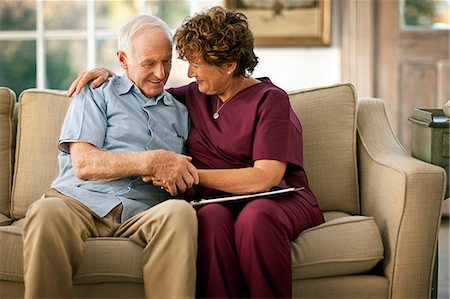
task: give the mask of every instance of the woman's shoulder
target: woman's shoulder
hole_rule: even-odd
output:
[[[201,96],[202,95],[198,90],[198,83],[194,82],[189,83],[189,84],[177,87],[171,87],[166,89],[166,91],[172,95],[177,100],[184,104],[188,103],[188,99],[192,97],[197,98]]]
[[[259,84],[259,92],[261,100],[265,102],[270,102],[274,101],[278,102],[283,101],[288,102],[289,98],[287,92],[283,89],[274,84],[269,78],[265,77],[261,78],[256,79],[262,82]]]
[[[175,86],[166,88],[167,91],[171,93],[176,92],[185,92],[193,90],[198,90],[198,86],[197,82],[194,81],[187,84],[179,86]]]
[[[198,89],[198,85],[195,81],[188,84],[176,87],[170,87],[165,90],[177,98],[180,97],[185,97],[190,95],[199,93]]]
[[[255,78],[260,81],[261,81],[261,90],[272,93],[280,95],[287,96],[287,92],[283,89],[279,87],[270,80],[270,78],[266,77],[262,77],[258,78]]]

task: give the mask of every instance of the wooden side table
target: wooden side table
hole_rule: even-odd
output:
[[[413,123],[412,132],[412,156],[416,158],[444,168],[447,175],[447,180],[449,180],[449,170],[450,124],[450,120],[444,113],[442,109],[425,109],[415,108],[412,116],[408,119]],[[437,251],[433,274],[431,299],[437,298],[438,264],[438,253]],[[449,183],[447,185],[445,198],[449,198]]]
[[[444,114],[442,109],[423,109],[415,108],[413,114],[409,119],[413,123],[412,132],[412,156],[416,158],[444,168],[447,174],[447,179],[449,179],[449,170],[450,126],[450,119]],[[449,186],[447,183],[446,198],[449,197]]]

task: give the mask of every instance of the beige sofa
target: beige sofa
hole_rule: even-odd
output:
[[[326,223],[303,232],[292,244],[293,295],[297,298],[425,298],[430,297],[432,272],[435,255],[440,211],[446,180],[444,169],[417,160],[407,155],[393,134],[387,120],[383,101],[378,99],[357,99],[354,89],[349,83],[289,93],[293,107],[302,122],[304,134],[304,158],[311,186],[316,194],[327,219]],[[19,298],[24,295],[21,227],[28,206],[46,190],[58,171],[56,144],[64,115],[70,101],[63,92],[51,90],[25,90],[16,103],[14,94],[8,88],[0,88],[0,298]],[[81,265],[74,278],[76,296],[87,298],[140,298],[144,297],[141,265],[142,249],[127,239],[115,238],[88,239]]]

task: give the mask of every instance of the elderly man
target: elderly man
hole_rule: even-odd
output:
[[[60,173],[48,191],[28,209],[24,226],[24,266],[25,298],[66,298],[72,296],[72,279],[76,271],[87,237],[127,237],[144,248],[143,272],[146,296],[150,298],[186,298],[195,296],[195,277],[197,223],[194,209],[184,200],[169,199],[173,196],[198,183],[198,174],[189,157],[183,154],[189,129],[189,122],[186,108],[165,91],[164,86],[171,70],[172,40],[170,29],[159,18],[148,16],[138,16],[121,27],[117,57],[126,75],[112,79],[97,89],[86,87],[73,100],[65,118],[58,146],[61,151],[59,158]],[[157,181],[158,187],[141,179]]]

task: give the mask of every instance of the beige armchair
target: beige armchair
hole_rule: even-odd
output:
[[[297,298],[425,298],[430,296],[431,279],[441,207],[446,179],[444,169],[417,160],[406,154],[389,127],[383,101],[378,99],[357,99],[353,88],[349,83],[290,93],[292,105],[303,125],[305,166],[311,185],[325,213],[326,223],[303,232],[292,244],[293,295]],[[17,104],[14,95],[8,88],[0,88],[0,298],[19,298],[23,296],[23,266],[21,228],[27,207],[46,190],[58,172],[56,144],[64,115],[70,101],[63,92],[48,90],[28,90],[22,93]],[[138,298],[144,296],[142,282],[141,248],[124,238],[96,238],[87,240],[86,250],[74,279],[76,297],[93,298]]]

